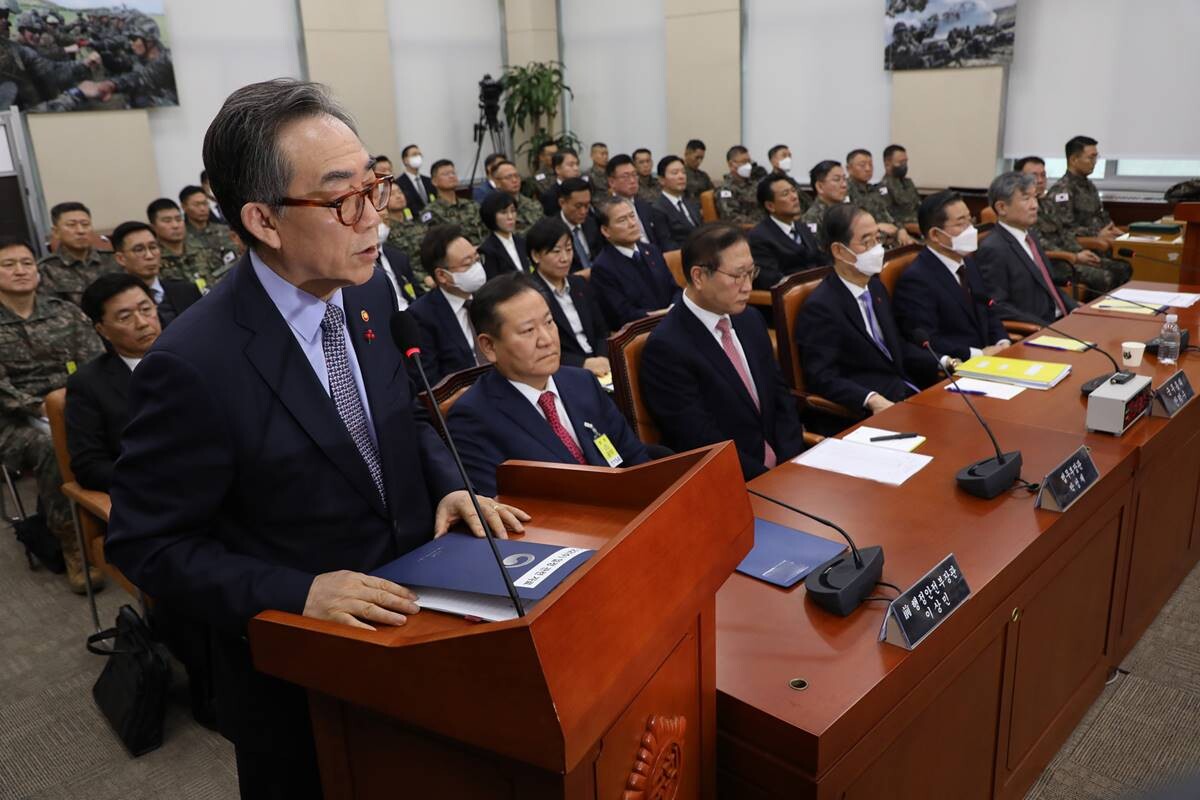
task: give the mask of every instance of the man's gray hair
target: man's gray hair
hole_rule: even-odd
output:
[[[988,189],[988,199],[990,207],[994,210],[997,202],[1002,201],[1010,204],[1014,195],[1018,191],[1029,191],[1035,187],[1036,180],[1032,174],[1014,171],[1010,171],[1002,174],[995,178]]]
[[[610,224],[611,215],[618,205],[628,205],[635,208],[633,200],[619,195],[610,195],[602,198],[596,203],[595,208],[598,220],[600,224],[606,226]]]
[[[327,88],[317,83],[282,78],[243,86],[229,96],[207,130],[203,144],[203,160],[214,196],[230,226],[250,246],[255,240],[241,221],[241,209],[248,202],[266,203],[278,209],[293,177],[293,168],[279,147],[279,133],[284,126],[299,119],[321,116],[333,116],[357,132],[352,116],[331,97]]]

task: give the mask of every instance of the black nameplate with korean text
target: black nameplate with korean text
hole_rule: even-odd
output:
[[[1171,418],[1194,397],[1194,391],[1186,374],[1182,371],[1178,371],[1155,389],[1155,398],[1152,409],[1152,416]]]
[[[1035,504],[1037,508],[1054,511],[1064,511],[1097,482],[1099,478],[1098,470],[1091,458],[1089,448],[1082,446],[1068,458],[1054,468],[1042,481]]]
[[[915,648],[919,643],[965,601],[971,591],[952,552],[936,566],[890,604],[879,639],[908,650]]]

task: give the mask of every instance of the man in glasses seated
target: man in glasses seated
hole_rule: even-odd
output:
[[[110,237],[117,262],[127,274],[137,277],[143,282],[156,306],[160,323],[163,329],[184,311],[201,298],[199,289],[188,281],[161,277],[161,250],[153,230],[149,225],[136,221],[128,221],[117,226]]]

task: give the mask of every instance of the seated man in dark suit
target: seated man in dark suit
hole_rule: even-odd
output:
[[[540,199],[546,214],[550,216],[558,212],[559,205],[558,201],[562,184],[569,179],[579,178],[586,183],[586,179],[580,177],[581,172],[579,159],[577,153],[569,148],[563,148],[552,154],[551,163],[554,173],[554,182],[541,194]]]
[[[490,282],[476,294],[471,307],[471,320],[478,333],[479,349],[496,368],[484,374],[452,407],[447,423],[476,490],[489,496],[496,493],[496,467],[504,461],[514,459],[613,467],[638,464],[649,459],[646,449],[591,372],[560,364],[558,330],[545,299],[526,275],[509,274]]]
[[[516,200],[506,192],[495,192],[486,197],[480,209],[480,216],[484,225],[492,233],[480,244],[479,251],[484,257],[484,268],[488,279],[510,272],[528,273],[530,264],[524,235],[515,233],[518,212]]]
[[[81,367],[67,379],[65,422],[71,467],[81,487],[108,493],[114,464],[120,452],[120,436],[128,420],[127,394],[131,373],[161,333],[159,314],[146,286],[138,277],[124,273],[109,273],[101,276],[86,289],[81,300],[82,308],[94,324],[96,331],[108,344],[107,351]]]
[[[632,203],[620,196],[604,199],[597,207],[602,232],[608,243],[595,260],[591,277],[601,309],[611,330],[618,330],[622,325],[652,313],[665,311],[677,297],[679,290],[658,248],[640,241],[640,231]]]
[[[822,251],[810,229],[800,221],[801,205],[796,184],[787,175],[771,174],[758,183],[757,198],[767,217],[750,231],[748,236],[755,263],[759,270],[753,288],[768,289],[784,277],[798,271],[828,263],[828,258]]]
[[[918,331],[927,332],[932,349],[951,365],[982,354],[992,355],[1011,345],[999,316],[993,308],[981,273],[972,255],[977,249],[977,231],[972,224],[969,209],[958,192],[944,191],[925,198],[918,211],[918,225],[927,246],[901,276],[895,287],[893,305],[902,333],[912,341],[921,344]]]
[[[484,172],[484,180],[474,187],[472,194],[472,200],[478,205],[482,206],[484,200],[493,193],[500,191],[494,179],[494,170],[498,163],[508,160],[504,153],[491,153],[485,159],[483,164]]]
[[[160,247],[153,229],[144,222],[130,221],[118,225],[109,237],[113,245],[115,259],[125,272],[138,278],[146,285],[157,307],[162,327],[166,327],[185,310],[201,298],[200,290],[193,284],[187,281],[160,278],[162,260]]]
[[[832,208],[824,220],[826,239],[830,244],[834,269],[806,300],[796,319],[795,336],[807,390],[864,415],[877,413],[918,392],[915,376],[931,376],[932,361],[925,351],[901,337],[892,313],[890,298],[878,275],[882,271],[884,251],[877,225],[869,213],[851,204]]]
[[[626,154],[618,154],[610,159],[606,168],[609,190],[612,196],[624,198],[632,204],[635,212],[635,217],[639,230],[639,240],[646,244],[653,244],[659,247],[659,232],[654,228],[652,209],[649,202],[642,196],[638,170],[634,165],[634,160]],[[639,150],[648,162],[650,157],[649,150]]]
[[[580,178],[571,178],[563,182],[558,195],[559,210],[556,215],[569,229],[573,247],[572,273],[582,273],[583,278],[590,275],[592,264],[604,246],[604,238],[600,231],[600,226],[592,209],[592,201],[595,196],[589,184]]]
[[[663,435],[663,444],[679,452],[732,438],[747,481],[803,451],[803,433],[796,402],[782,377],[762,315],[746,309],[756,268],[745,234],[738,227],[723,223],[704,224],[686,240],[681,254],[688,284],[681,298],[648,337],[642,355],[639,376],[642,396],[646,406]]]
[[[385,242],[380,245],[377,266],[384,273],[392,287],[395,297],[396,310],[405,310],[414,301],[426,291],[416,277],[408,255],[398,247]],[[395,195],[404,196],[398,190],[394,190]]]
[[[527,241],[535,268],[534,285],[543,293],[558,328],[562,364],[584,368],[601,377],[610,373],[607,339],[609,332],[588,279],[569,273],[573,254],[570,231],[558,218],[545,217],[528,230]]]
[[[437,287],[410,304],[409,311],[419,322],[423,338],[421,359],[427,378],[432,385],[449,374],[483,363],[475,348],[475,332],[471,326],[467,305],[474,293],[488,280],[477,251],[454,224],[430,227],[421,244],[421,259],[434,277]]]
[[[989,203],[999,218],[996,227],[980,246],[976,257],[990,295],[996,304],[994,309],[1002,319],[1049,324],[1064,316],[1077,306],[1076,301],[1054,284],[1050,269],[1050,261],[1034,235],[1039,209],[1035,176],[1020,172],[1008,172],[996,177],[989,189]]]
[[[437,195],[436,190],[430,178],[420,174],[419,170],[423,163],[423,156],[419,147],[413,143],[404,147],[402,154],[402,162],[405,168],[396,179],[395,184],[406,196],[408,208],[412,210],[413,216],[419,216],[427,204]]]
[[[651,205],[652,225],[658,234],[660,247],[663,251],[678,250],[689,233],[702,223],[700,206],[697,201],[685,198],[688,174],[683,160],[677,156],[669,155],[659,161],[657,169],[661,191]]]

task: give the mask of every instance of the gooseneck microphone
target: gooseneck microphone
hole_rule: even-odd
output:
[[[847,542],[851,551],[851,559],[841,554],[812,570],[805,579],[806,591],[815,604],[829,612],[845,617],[855,610],[872,591],[881,578],[884,561],[883,549],[879,546],[872,546],[860,550],[846,531],[832,522],[747,487],[749,493],[822,524],[838,532]]]
[[[1138,257],[1144,260],[1176,267],[1180,267],[1180,262],[1149,256],[1148,255],[1135,253],[1135,251],[1129,248],[1122,248],[1117,251],[1117,255],[1124,258],[1131,258]]]
[[[1022,465],[1021,451],[1002,452],[994,434],[967,395],[960,389],[952,370],[942,366],[942,358],[931,348],[929,332],[919,329],[913,332],[923,348],[929,352],[941,370],[955,386],[956,392],[966,403],[987,434],[995,451],[995,456],[972,463],[959,471],[955,477],[959,487],[968,493],[986,499],[991,499],[1008,490],[1019,478]]]
[[[1103,374],[1088,380],[1081,387],[1081,394],[1090,395],[1094,390],[1115,377],[1122,377],[1127,374],[1110,354],[1096,345],[1057,328],[1031,315],[1026,314],[1018,309],[1009,309],[1006,313],[1014,314],[1022,321],[1040,325],[1046,329],[1084,345],[1086,350],[1091,350],[1101,354],[1112,363],[1113,372]]]
[[[497,546],[495,536],[482,512],[477,495],[461,460],[438,403],[433,398],[433,393],[419,356],[421,352],[419,326],[415,319],[405,311],[398,311],[392,315],[389,325],[393,341],[404,356],[416,365],[424,389],[432,400],[431,405],[445,435],[446,441],[459,473],[481,525],[505,584],[508,594],[519,617],[525,617],[524,608]]]

